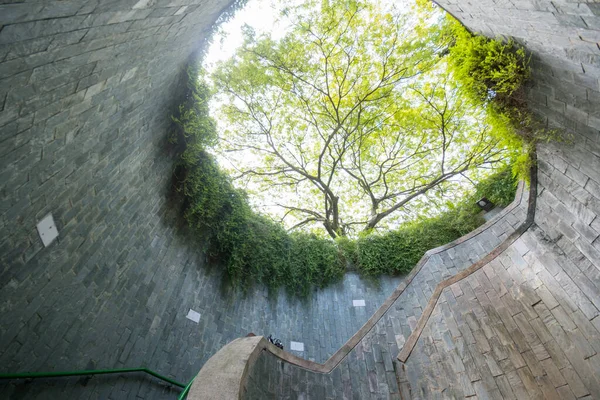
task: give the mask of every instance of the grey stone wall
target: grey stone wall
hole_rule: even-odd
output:
[[[595,1],[575,1],[571,0],[543,1],[529,0],[509,1],[485,0],[474,2],[459,0],[442,0],[438,2],[471,29],[488,36],[513,37],[532,53],[532,81],[528,91],[529,107],[550,126],[562,128],[567,135],[563,142],[543,143],[538,146],[539,170],[539,192],[535,222],[543,229],[549,240],[557,243],[559,251],[564,252],[576,267],[572,277],[591,299],[596,299],[600,291],[600,61],[600,4]]]
[[[244,400],[299,399],[327,399],[342,398],[344,392],[343,388],[348,381],[343,382],[342,368],[337,368],[330,374],[320,374],[307,371],[287,363],[267,351],[263,351],[249,371],[243,394]]]
[[[181,96],[182,73],[191,54],[200,47],[210,28],[228,2],[223,0],[141,0],[95,1],[70,0],[66,1],[4,2],[0,6],[0,352],[2,373],[29,370],[118,367],[130,360],[148,365],[152,358],[144,352],[152,351],[161,335],[153,335],[163,318],[166,324],[171,316],[165,312],[169,298],[181,288],[182,281],[175,280],[154,294],[152,276],[163,276],[162,267],[176,274],[175,267],[161,264],[165,257],[183,257],[169,246],[176,231],[168,216],[167,196],[173,159],[166,142],[169,115]],[[74,379],[59,382],[60,388],[45,392],[35,385],[0,388],[1,398],[32,397],[44,392],[48,397],[79,398],[82,392],[102,398],[137,395],[142,379],[133,379],[126,392],[120,379],[101,391],[92,385],[79,392],[57,395],[65,386],[77,386]],[[44,249],[36,231],[36,223],[47,214],[52,212],[60,235],[58,240]],[[176,351],[163,359],[168,372],[169,361],[178,356]]]
[[[423,312],[438,283],[466,269],[489,253],[518,228],[526,217],[529,196],[527,190],[519,192],[512,205],[487,223],[453,245],[448,245],[434,250],[404,290],[387,311],[375,324],[372,328],[329,374],[316,373],[284,361],[264,350],[250,372],[246,388],[245,399],[295,398],[322,399],[354,398],[358,399],[401,398],[396,373],[395,360],[410,334],[414,331]]]
[[[367,319],[403,278],[395,277],[375,282],[364,281],[354,274],[347,274],[341,282],[316,293],[308,302],[290,298],[283,293],[271,297],[264,288],[242,294],[223,286],[219,267],[206,265],[191,234],[185,230],[177,203],[169,199],[173,155],[166,140],[171,111],[181,101],[183,73],[191,54],[198,49],[227,1],[144,1],[52,1],[0,4],[0,373],[10,372],[118,368],[145,366],[184,383],[194,377],[206,360],[226,343],[249,332],[280,337],[288,349],[291,340],[305,343],[305,351],[296,355],[319,361],[329,358]],[[16,399],[23,398],[163,398],[180,393],[146,376],[123,376],[27,381],[0,381],[0,398]],[[59,231],[59,239],[44,249],[35,229],[37,221],[51,211]],[[198,324],[185,318],[190,308],[202,314]],[[352,299],[365,299],[366,307],[353,308]]]
[[[1,284],[15,287],[29,277],[58,270],[80,273],[73,267],[84,264],[101,248],[109,250],[122,266],[142,259],[131,250],[135,241],[147,241],[152,235],[152,218],[156,224],[160,209],[165,205],[165,188],[170,177],[171,159],[165,156],[167,127],[170,113],[181,94],[177,88],[184,67],[192,51],[199,48],[204,37],[226,3],[222,1],[201,2],[197,0],[129,0],[105,2],[70,1],[0,4],[0,168],[1,174],[0,242]],[[54,216],[60,235],[59,242],[44,251],[36,231],[36,223],[50,211]],[[43,270],[35,271],[38,264]]]
[[[578,278],[580,265],[576,264],[553,243],[549,243],[546,234],[537,226],[526,232],[494,260],[464,279],[444,289],[422,334],[405,365],[400,371],[399,379],[404,399],[413,398],[423,399],[440,398],[442,394],[448,398],[548,399],[567,398],[597,398],[600,391],[600,321],[599,317],[600,293],[593,294],[586,290],[586,285]]]

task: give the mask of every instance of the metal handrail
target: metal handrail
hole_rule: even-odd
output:
[[[130,373],[135,372],[141,372],[146,373],[170,384],[185,389],[177,399],[184,399],[187,394],[192,383],[193,379],[186,385],[182,383],[161,375],[156,372],[146,368],[141,367],[139,368],[111,369],[95,370],[73,371],[40,372],[29,372],[8,374],[0,373],[0,379],[24,379],[47,378],[94,375]]]

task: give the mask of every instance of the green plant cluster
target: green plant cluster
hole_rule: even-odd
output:
[[[442,36],[446,36],[446,42],[450,43],[446,59],[452,74],[472,100],[483,103],[486,107],[489,121],[494,128],[490,133],[499,139],[506,148],[513,150],[513,172],[522,179],[528,181],[531,164],[531,154],[535,149],[535,144],[540,141],[561,140],[560,133],[556,130],[548,128],[528,110],[525,92],[525,86],[530,76],[530,57],[523,48],[511,39],[504,41],[500,38],[490,39],[480,35],[473,35],[458,21],[448,14],[442,26]]]
[[[306,295],[311,286],[323,287],[342,276],[345,269],[338,256],[338,250],[333,241],[320,239],[314,235],[302,233],[288,234],[282,225],[252,211],[245,193],[232,185],[229,177],[220,170],[216,161],[211,155],[203,151],[197,154],[196,163],[190,170],[183,183],[184,192],[188,201],[186,216],[188,222],[195,230],[205,245],[205,249],[215,261],[225,266],[228,276],[234,285],[247,288],[254,283],[261,283],[273,288],[283,285],[290,293]]]
[[[220,169],[216,160],[205,148],[217,139],[216,125],[209,115],[208,106],[210,91],[195,71],[191,70],[188,97],[173,120],[176,126],[175,137],[185,145],[178,174],[179,184],[186,201],[185,217],[213,261],[224,266],[228,278],[235,286],[247,289],[257,283],[273,288],[284,286],[290,293],[306,296],[312,287],[323,287],[342,277],[347,268],[356,269],[365,275],[398,274],[410,271],[427,250],[452,241],[476,228],[484,222],[475,203],[481,197],[485,196],[498,205],[505,206],[514,198],[516,182],[509,169],[505,169],[477,185],[475,193],[457,206],[438,217],[414,221],[384,234],[369,234],[356,239],[341,237],[334,241],[306,233],[288,233],[281,224],[254,212],[250,207],[246,193],[234,187],[230,177]]]
[[[486,197],[498,206],[504,207],[511,203],[516,193],[517,182],[509,166],[477,184],[472,195],[465,199],[453,208],[436,217],[423,219],[404,224],[399,229],[380,234],[373,234],[359,238],[356,242],[353,257],[356,261],[359,269],[364,275],[396,274],[409,272],[418,262],[427,251],[455,240],[481,226],[485,221],[479,208],[476,203],[481,197]]]
[[[261,283],[273,288],[283,286],[292,294],[307,295],[311,286],[323,287],[344,275],[345,268],[338,254],[338,249],[333,241],[319,238],[314,235],[303,233],[288,234],[282,225],[252,211],[245,192],[234,187],[229,176],[220,169],[216,160],[205,148],[217,139],[215,124],[208,112],[210,91],[194,70],[190,70],[190,79],[188,100],[179,109],[178,115],[173,117],[176,127],[176,141],[182,140],[185,146],[178,174],[179,183],[186,200],[186,219],[204,246],[204,250],[214,261],[223,265],[231,282],[236,286],[247,288],[256,283]]]
[[[172,133],[169,139],[172,143],[179,143],[183,144],[183,153],[182,157],[185,164],[190,165],[194,163],[196,156],[200,153],[207,147],[215,144],[218,139],[215,121],[209,116],[209,103],[211,95],[210,89],[203,81],[196,68],[188,68],[187,73],[187,84],[185,100],[179,105],[177,115],[171,117],[174,123],[175,129]]]
[[[452,17],[448,16],[446,21],[448,33],[452,37],[449,58],[454,77],[459,80],[468,93],[481,100],[492,99],[497,102],[508,103],[512,102],[517,92],[521,90],[530,75],[529,58],[522,47],[516,45],[512,39],[504,42],[498,39],[492,39],[479,35],[473,35],[469,32],[456,20]]]
[[[342,276],[345,269],[338,256],[338,251],[333,241],[324,240],[310,234],[300,233],[288,234],[282,225],[252,211],[245,193],[233,186],[228,176],[220,170],[216,161],[211,155],[203,151],[197,154],[195,165],[189,167],[189,172],[182,184],[188,204],[186,218],[190,225],[194,228],[212,259],[225,267],[229,278],[235,286],[246,288],[257,282],[272,288],[283,286],[292,294],[307,295],[311,286],[323,287]]]

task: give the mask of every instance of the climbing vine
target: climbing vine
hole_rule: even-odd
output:
[[[428,250],[456,239],[485,223],[475,202],[484,195],[500,206],[507,206],[514,197],[517,182],[509,169],[504,169],[476,185],[474,193],[437,217],[423,219],[404,224],[397,229],[381,234],[366,234],[354,239],[343,237],[333,240],[302,232],[289,234],[281,224],[253,211],[249,204],[247,194],[234,186],[229,176],[221,170],[215,158],[207,150],[207,146],[217,138],[216,125],[209,115],[207,107],[210,93],[206,84],[193,69],[190,73],[189,95],[185,104],[173,118],[177,140],[185,144],[178,171],[178,186],[186,201],[185,218],[212,261],[223,266],[232,285],[246,289],[255,284],[264,284],[271,288],[284,287],[292,294],[307,296],[312,287],[323,287],[341,278],[349,267],[367,275],[407,273]]]
[[[382,233],[364,232],[356,237],[341,236],[333,239],[306,232],[287,232],[280,222],[253,211],[246,192],[234,186],[232,178],[222,170],[210,149],[220,138],[217,125],[208,112],[212,92],[211,86],[199,68],[193,67],[188,70],[187,95],[174,116],[172,140],[182,147],[182,156],[176,172],[177,187],[185,199],[185,217],[203,249],[214,263],[223,266],[225,275],[232,285],[247,289],[258,283],[272,288],[283,287],[293,294],[307,296],[313,287],[323,287],[341,278],[347,269],[354,269],[365,275],[400,274],[410,271],[427,250],[455,240],[485,223],[475,201],[484,196],[500,206],[507,206],[514,198],[517,179],[508,166],[475,184],[471,196],[443,205],[445,211],[434,217],[423,217],[401,224],[394,229]],[[439,36],[439,43],[446,43],[448,50],[441,58],[472,102],[480,102],[488,108],[487,116],[493,129],[488,133],[496,136],[516,154],[518,169],[527,162],[527,152],[520,154],[523,143],[531,145],[535,139],[533,124],[522,118],[518,122],[514,119],[526,111],[521,100],[522,88],[529,74],[527,55],[512,42],[504,43],[472,35],[455,21],[448,20],[432,33]]]

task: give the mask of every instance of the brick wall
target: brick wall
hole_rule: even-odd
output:
[[[181,91],[177,89],[182,70],[192,50],[199,47],[205,34],[219,14],[225,2],[213,1],[199,6],[199,0],[130,0],[114,2],[60,1],[0,5],[0,170],[2,174],[0,194],[0,275],[2,285],[19,283],[41,263],[46,270],[62,269],[66,272],[88,259],[101,247],[110,247],[116,260],[123,265],[134,258],[126,249],[141,237],[130,234],[147,226],[136,226],[140,220],[145,225],[164,205],[165,185],[168,181],[171,160],[165,156],[166,132],[170,112]],[[36,232],[36,223],[49,212],[53,213],[60,235],[60,243],[44,250]],[[127,230],[127,241],[120,237]]]
[[[201,260],[191,252],[177,268],[160,263],[166,255],[172,260],[182,259],[182,248],[169,247],[175,231],[169,217],[167,196],[173,161],[167,143],[167,129],[172,109],[181,98],[183,72],[190,56],[201,44],[228,0],[188,0],[50,1],[9,3],[0,5],[0,355],[3,372],[29,370],[119,366],[128,362],[150,364],[153,348],[164,335],[156,329],[173,324],[165,310],[168,300],[182,287],[184,279],[174,280],[153,294],[153,277],[162,276],[161,268],[176,275],[191,256]],[[36,222],[52,212],[60,238],[45,249],[36,231]],[[44,389],[27,386],[16,388],[0,387],[1,397],[30,397]],[[112,383],[100,397],[107,398],[110,392],[125,394],[121,381]],[[169,357],[157,353],[164,372],[177,353]],[[141,379],[134,379],[128,390],[137,395]],[[50,390],[47,397],[78,398],[81,394],[58,395]],[[90,386],[82,392],[90,395],[97,390]],[[77,387],[75,380],[58,384]]]
[[[532,110],[550,125],[563,128],[568,137],[562,142],[540,144],[538,148],[539,168],[539,193],[535,222],[544,230],[548,240],[556,243],[578,267],[577,278],[592,296],[600,292],[600,63],[600,5],[595,1],[558,0],[554,1],[521,0],[517,1],[484,0],[476,1],[454,0],[439,0],[439,4],[450,12],[472,30],[493,37],[498,36],[513,37],[532,53],[532,82],[528,92],[529,104]]]

